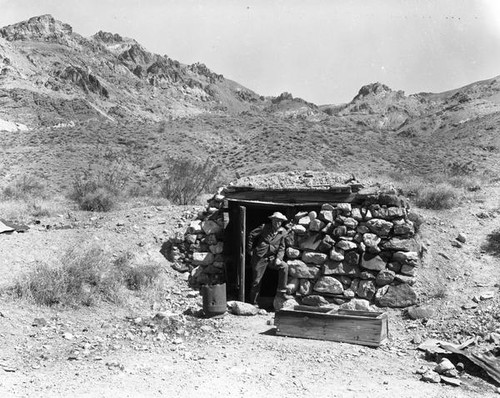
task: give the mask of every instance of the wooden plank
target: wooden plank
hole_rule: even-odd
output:
[[[326,190],[308,190],[300,191],[282,190],[278,191],[256,190],[237,192],[228,192],[225,197],[229,200],[233,199],[281,203],[307,203],[316,202],[323,203],[356,202],[357,194],[352,193],[349,188],[349,192],[338,192]]]
[[[245,287],[246,279],[245,281],[246,265],[246,206],[239,206],[239,243],[239,281],[239,300],[243,302],[245,301]]]
[[[325,307],[316,307],[304,305],[297,305],[293,307],[294,311],[300,311],[313,312],[328,313],[336,310],[331,308]]]
[[[373,346],[379,346],[387,337],[387,315],[378,313],[377,317],[332,313],[325,313],[302,311],[296,311],[286,310],[284,311],[278,311],[275,316],[275,323],[277,327],[276,335],[352,343]]]

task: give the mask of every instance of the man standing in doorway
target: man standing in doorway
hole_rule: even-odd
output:
[[[269,217],[272,223],[263,224],[253,230],[249,233],[247,247],[247,252],[251,254],[251,264],[253,277],[250,295],[250,303],[256,305],[260,290],[262,278],[268,266],[272,269],[278,270],[278,278],[277,295],[287,299],[286,289],[288,274],[288,264],[283,259],[285,251],[285,238],[288,232],[281,224],[288,220],[281,212],[275,212]]]

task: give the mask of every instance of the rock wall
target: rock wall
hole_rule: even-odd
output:
[[[223,236],[224,228],[224,220],[222,210],[224,197],[218,193],[209,202],[206,211],[200,212],[195,220],[191,221],[184,235],[172,237],[162,245],[160,252],[172,263],[172,267],[180,272],[190,272],[188,282],[191,287],[198,288],[206,284],[217,284],[225,281],[224,260],[223,252],[224,248]]]
[[[289,268],[288,290],[298,301],[307,303],[310,296],[323,296],[325,301],[340,304],[355,298],[365,299],[382,307],[406,307],[417,303],[417,296],[412,287],[420,260],[420,245],[416,238],[416,228],[410,216],[407,202],[396,195],[376,192],[369,194],[359,192],[361,200],[350,203],[324,203],[320,211],[298,212],[286,226],[288,230],[285,259]],[[190,271],[189,282],[192,287],[196,288],[204,284],[219,283],[224,280],[224,249],[223,234],[224,222],[221,210],[224,197],[219,193],[210,202],[207,210],[190,223],[184,236],[172,239],[164,244],[163,252],[180,272]]]

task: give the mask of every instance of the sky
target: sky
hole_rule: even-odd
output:
[[[55,18],[72,26],[74,31],[86,37],[103,30],[135,39],[150,51],[168,56],[186,64],[202,62],[213,71],[233,80],[262,95],[276,96],[285,91],[316,104],[337,104],[350,101],[363,85],[378,81],[407,94],[422,92],[441,92],[500,75],[500,1],[493,0],[0,0],[0,26],[6,26],[41,14],[52,14]]]

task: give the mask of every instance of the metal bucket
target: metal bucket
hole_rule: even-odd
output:
[[[203,285],[201,288],[201,292],[203,300],[203,308],[204,314],[208,316],[224,314],[227,310],[226,291],[226,283],[211,285]]]

